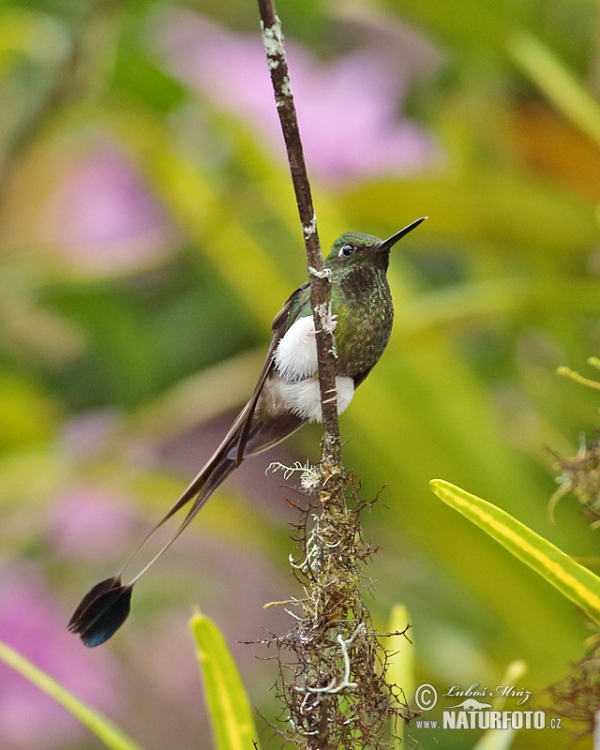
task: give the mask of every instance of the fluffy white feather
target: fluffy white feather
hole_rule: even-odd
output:
[[[289,409],[303,420],[314,421],[321,421],[322,417],[319,382],[316,376],[299,382],[280,381],[281,392]],[[337,376],[336,381],[338,414],[342,413],[350,403],[354,394],[354,384],[352,378]]]
[[[317,373],[318,365],[315,330],[313,316],[309,315],[296,320],[280,341],[275,352],[275,366],[278,372],[288,381],[296,381],[311,377]],[[335,316],[331,317],[331,331],[335,330]]]
[[[321,421],[322,417],[319,383],[317,377],[318,365],[315,330],[313,316],[309,315],[298,319],[281,339],[277,347],[274,358],[275,366],[278,374],[271,380],[271,397],[274,409],[279,399],[283,399],[290,411],[304,420],[313,421]],[[336,377],[338,414],[342,414],[351,401],[354,393],[353,379],[349,377]],[[331,316],[331,331],[335,330],[336,325],[335,316]]]
[[[316,373],[318,367],[316,341],[313,316],[312,315],[297,319],[280,341],[277,347],[275,355],[275,366],[278,371],[285,379],[290,381],[299,380],[310,377]]]

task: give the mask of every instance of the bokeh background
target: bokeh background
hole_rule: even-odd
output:
[[[137,587],[132,617],[108,645],[89,652],[65,629],[70,614],[88,586],[114,572],[208,457],[252,389],[269,339],[269,323],[288,294],[306,278],[304,254],[258,31],[258,12],[252,0],[177,2],[146,0],[26,0],[0,6],[0,637],[128,731],[148,750],[212,747],[187,620],[194,602],[221,626],[234,652],[253,703],[271,721],[279,714],[272,690],[276,669],[264,647],[238,643],[288,631],[287,614],[262,605],[299,594],[288,563],[298,493],[280,474],[264,474],[269,462],[317,459],[320,429],[306,428],[283,447],[247,463],[213,499],[189,531]],[[394,602],[408,605],[417,657],[417,678],[438,686],[499,685],[508,663],[522,658],[529,670],[519,686],[537,692],[564,677],[592,632],[583,618],[552,588],[429,492],[428,480],[443,477],[495,503],[597,571],[597,539],[572,498],[562,500],[551,523],[546,509],[556,486],[551,449],[564,457],[576,454],[582,433],[592,440],[599,423],[597,394],[555,374],[561,364],[586,372],[586,359],[600,350],[600,109],[600,15],[591,0],[391,0],[378,2],[278,1],[324,248],[346,229],[386,236],[423,214],[430,220],[394,251],[390,273],[397,318],[388,351],[341,420],[347,464],[359,475],[366,498],[386,487],[365,521],[365,535],[381,548],[366,571],[375,583],[370,602],[376,623],[383,631]],[[88,750],[101,744],[25,681],[0,664],[0,747],[4,750]],[[477,732],[416,735],[424,748],[472,748]],[[572,736],[529,731],[517,736],[517,748],[566,748]]]

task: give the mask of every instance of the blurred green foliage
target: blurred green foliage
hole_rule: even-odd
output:
[[[207,704],[210,712],[215,742],[217,750],[240,750],[251,745],[259,748],[256,729],[251,707],[233,659],[226,642],[215,623],[203,615],[197,612],[189,623],[195,643],[198,659],[205,688]]]
[[[575,454],[580,433],[593,435],[598,426],[596,394],[554,375],[563,363],[583,371],[586,358],[600,350],[599,142],[583,130],[578,101],[593,110],[599,90],[598,7],[587,0],[536,2],[530,0],[423,2],[408,0],[353,6],[351,23],[340,3],[281,1],[278,5],[287,38],[299,41],[326,61],[352,48],[364,30],[400,29],[428,40],[444,62],[412,79],[404,110],[440,145],[439,164],[416,172],[335,183],[313,179],[321,237],[325,247],[344,229],[387,235],[422,214],[431,218],[392,259],[390,277],[396,308],[395,330],[388,351],[341,420],[347,463],[361,479],[365,496],[386,488],[366,523],[366,532],[381,548],[368,572],[376,582],[372,607],[383,631],[393,603],[403,601],[412,615],[417,679],[435,684],[497,684],[510,661],[528,662],[527,689],[538,690],[565,675],[569,662],[581,656],[589,627],[568,602],[505,551],[430,494],[428,480],[440,477],[490,500],[566,552],[598,569],[597,540],[572,501],[563,500],[551,525],[546,507],[555,487],[550,447],[564,457]],[[23,563],[39,569],[67,615],[88,585],[126,558],[119,547],[105,559],[75,562],[53,545],[48,519],[56,500],[71,489],[91,487],[123,495],[138,520],[129,547],[142,536],[193,472],[189,460],[173,460],[183,444],[195,455],[194,430],[220,416],[229,418],[251,392],[274,313],[305,277],[301,236],[286,168],[257,129],[177,78],[156,48],[157,24],[174,3],[53,0],[26,0],[1,7],[0,13],[0,214],[0,538],[6,570]],[[288,570],[290,508],[261,500],[256,489],[232,485],[216,496],[192,530],[193,545],[181,548],[140,594],[139,614],[113,648],[131,694],[144,682],[143,632],[158,638],[172,611],[183,623],[189,600],[196,597],[233,640],[248,640],[246,618],[252,617],[253,637],[263,623],[260,597],[240,605],[235,581],[244,570],[271,600],[295,594]],[[153,202],[149,244],[117,246],[116,262],[99,263],[83,242],[68,235],[78,215],[52,209],[56,188],[89,153],[106,144],[117,149]],[[182,697],[166,691],[123,700],[124,726],[147,748],[164,746],[161,723],[172,747],[210,747],[185,731],[186,716],[160,721]],[[190,2],[183,5],[237,32],[257,34],[257,12],[252,3]],[[272,720],[278,714],[267,689],[275,677],[242,648],[236,654],[253,702]],[[289,442],[294,457],[317,456],[319,431],[310,427]],[[109,426],[90,442],[72,436],[90,414],[107,416]],[[543,49],[563,75],[544,84],[544,61],[526,55]],[[546,733],[522,732],[519,748],[549,747]],[[444,748],[472,748],[475,735],[443,736]],[[572,109],[554,83],[584,92]],[[361,102],[350,100],[339,118],[351,118]],[[567,733],[551,735],[553,748],[567,747]],[[275,479],[264,476],[265,494],[279,488]],[[432,736],[417,737],[424,747],[434,746]],[[209,549],[199,567],[197,546]],[[514,46],[526,37],[534,46]]]
[[[133,740],[125,735],[107,719],[95,712],[68,692],[34,665],[12,649],[0,642],[0,659],[22,675],[42,691],[46,692],[54,700],[68,711],[102,741],[103,745],[111,750],[143,750]]]

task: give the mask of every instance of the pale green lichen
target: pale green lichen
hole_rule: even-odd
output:
[[[266,29],[261,22],[261,30],[263,43],[267,56],[268,67],[271,71],[279,66],[280,60],[285,59],[284,42],[280,19],[276,16],[274,25]],[[289,79],[287,85],[289,90]]]
[[[288,97],[292,97],[292,92],[290,80],[289,76],[285,76],[281,88],[281,92],[284,96]]]
[[[299,559],[291,559],[292,569],[305,595],[280,604],[293,604],[293,609],[285,608],[294,621],[285,637],[274,636],[269,642],[277,646],[280,671],[276,692],[285,705],[286,728],[273,727],[288,743],[301,750],[332,750],[343,747],[358,750],[382,750],[400,742],[394,731],[395,722],[413,718],[402,699],[400,688],[388,685],[385,679],[388,654],[379,642],[362,595],[362,589],[367,583],[363,577],[362,566],[374,550],[363,540],[360,529],[360,513],[372,505],[360,499],[357,484],[344,474],[321,475],[321,494],[303,510],[302,519],[296,528],[300,549]],[[350,507],[344,501],[344,490],[348,492]]]
[[[305,239],[308,239],[316,233],[317,229],[317,223],[316,214],[313,214],[311,221],[307,224],[302,224],[303,234]]]
[[[311,266],[310,265],[309,270],[310,274],[318,278],[325,279],[331,281],[331,273],[332,273],[330,268],[325,267],[321,270],[319,270]]]

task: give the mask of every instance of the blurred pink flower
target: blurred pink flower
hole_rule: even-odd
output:
[[[62,425],[61,434],[63,445],[68,454],[79,460],[84,459],[89,455],[100,454],[110,449],[115,443],[115,436],[123,423],[123,416],[116,408],[104,407],[96,409],[91,409],[71,415]]]
[[[408,76],[402,68],[374,49],[357,51],[327,63],[322,63],[300,46],[287,40],[286,47],[290,64],[292,84],[309,169],[323,178],[337,181],[395,175],[404,175],[436,165],[440,159],[440,151],[433,140],[407,118],[397,114],[408,87]],[[188,11],[170,11],[163,19],[158,33],[159,45],[168,63],[177,75],[196,87],[217,105],[251,121],[262,134],[283,153],[283,145],[264,53],[258,34],[242,36],[229,33],[216,24]]]
[[[83,486],[74,488],[60,496],[49,508],[48,526],[51,539],[57,550],[57,557],[77,558],[86,561],[109,560],[118,555],[131,537],[130,533],[135,526],[135,515],[125,499],[99,487],[89,486]]]
[[[61,256],[84,270],[103,273],[128,272],[155,263],[171,251],[173,235],[166,214],[132,166],[111,143],[104,141],[92,145],[87,152],[82,153],[59,179],[47,203],[43,218],[51,244],[59,244]]]
[[[9,572],[0,580],[0,639],[20,653],[78,697],[102,712],[114,712],[120,703],[117,688],[117,669],[108,650],[91,651],[83,647],[78,639],[68,633],[66,626],[68,617],[56,603],[41,577],[30,569],[23,568]],[[88,732],[63,708],[10,668],[0,662],[0,747],[4,750],[51,750],[55,748],[62,750]]]

